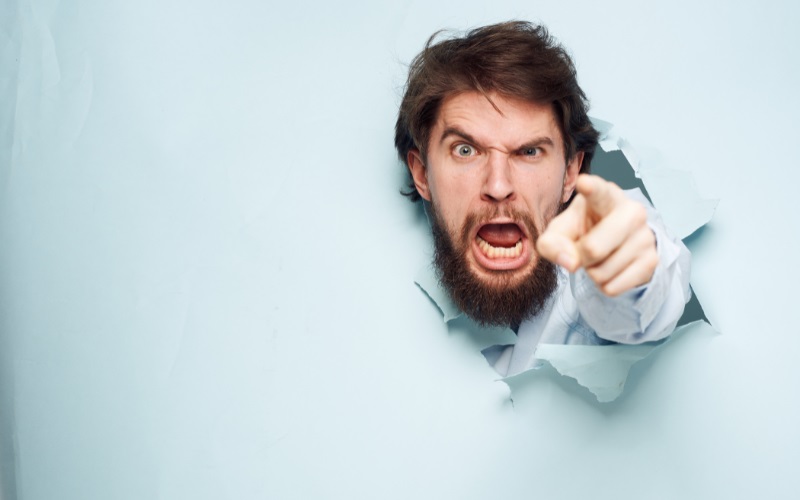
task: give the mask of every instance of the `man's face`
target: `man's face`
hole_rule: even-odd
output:
[[[537,312],[556,286],[554,269],[550,263],[539,259],[535,250],[535,240],[573,192],[582,159],[581,153],[566,162],[562,138],[551,106],[490,94],[491,102],[478,92],[466,92],[444,99],[431,132],[425,164],[418,150],[409,153],[409,164],[417,189],[422,197],[431,202],[433,210],[432,224],[436,242],[437,262],[442,280],[461,309],[483,324],[516,323]]]

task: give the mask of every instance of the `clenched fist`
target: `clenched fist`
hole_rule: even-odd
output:
[[[629,199],[617,185],[594,175],[581,174],[577,183],[577,194],[568,208],[552,220],[538,240],[536,247],[539,255],[573,272],[582,267],[603,293],[610,296],[616,296],[650,281],[659,261],[654,234],[647,224],[647,213],[645,207],[636,201]]]

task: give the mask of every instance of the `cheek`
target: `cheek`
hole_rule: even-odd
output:
[[[561,177],[550,176],[534,180],[532,185],[541,187],[543,188],[532,196],[529,205],[532,211],[532,216],[536,222],[537,228],[541,233],[557,212],[562,203],[563,186]]]
[[[460,235],[465,220],[468,214],[467,207],[462,206],[459,199],[445,196],[437,205],[437,210],[449,231],[454,237]]]
[[[456,227],[460,227],[469,210],[470,204],[476,195],[472,184],[463,176],[447,176],[435,175],[430,177],[430,184],[431,194],[437,205],[437,209],[450,228]],[[476,192],[478,197],[480,192]]]

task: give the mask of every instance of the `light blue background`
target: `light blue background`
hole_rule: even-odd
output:
[[[3,499],[436,498],[798,498],[800,343],[796,324],[799,241],[797,220],[800,10],[793,2],[636,2],[424,1],[352,2],[6,0],[0,4],[0,472]],[[396,193],[405,178],[392,148],[393,125],[407,64],[435,29],[471,27],[511,18],[541,20],[572,51],[595,115],[612,122],[634,145],[657,150],[666,166],[692,171],[701,195],[722,199],[712,224],[693,240],[693,286],[720,336],[701,329],[685,334],[636,370],[625,397],[612,405],[595,404],[567,382],[543,374],[526,380],[513,400],[459,325],[448,330],[411,280],[428,258],[428,238],[419,211]]]

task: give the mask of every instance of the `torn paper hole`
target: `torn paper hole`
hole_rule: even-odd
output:
[[[667,227],[683,239],[710,221],[719,200],[705,200],[697,193],[689,173],[661,167],[641,161],[639,156],[627,141],[615,135],[611,123],[592,118],[593,122],[601,135],[599,143],[602,151],[598,150],[593,163],[593,173],[615,182],[625,189],[639,188],[659,211]],[[527,371],[539,369],[545,361],[563,376],[570,377],[593,394],[599,402],[612,402],[623,392],[630,368],[668,341],[670,337],[662,341],[633,345],[618,344],[598,345],[539,344],[535,346],[524,370],[508,370],[508,362],[502,358],[509,358],[514,348],[522,347],[512,343],[494,345],[482,350],[487,362],[496,368],[505,381]],[[438,308],[446,323],[458,317],[461,313],[441,286],[433,269],[427,265],[416,274],[415,282]],[[694,293],[672,336],[690,327],[696,320],[708,322]]]

